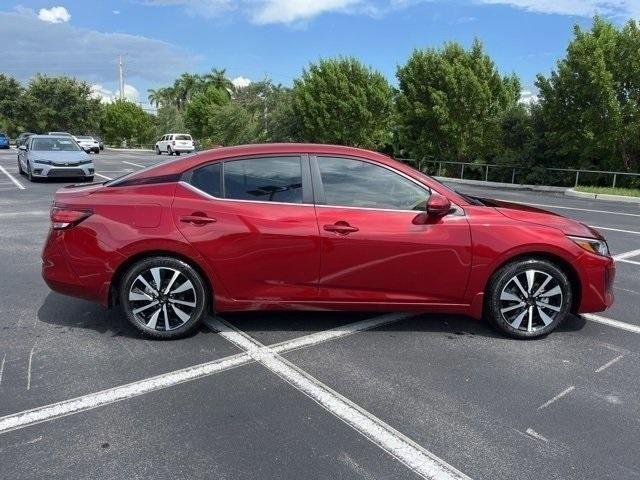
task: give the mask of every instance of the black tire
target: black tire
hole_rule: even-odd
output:
[[[24,175],[25,172],[23,171],[20,160],[18,158],[17,164],[18,162],[18,170],[20,175]]]
[[[173,156],[173,152],[170,146],[167,146],[167,154],[171,156],[172,154]]]
[[[86,176],[88,177],[83,177],[83,180],[87,182],[93,182],[94,180],[94,176]]]
[[[544,259],[529,258],[517,260],[502,267],[493,275],[485,292],[485,317],[495,328],[511,337],[520,339],[537,338],[548,334],[554,330],[566,319],[572,306],[573,294],[571,283],[565,272],[552,262]],[[531,281],[532,285],[529,285],[530,272],[534,272]],[[528,324],[531,315],[531,325]]]
[[[97,149],[95,150],[94,151],[95,154],[100,154],[100,149]]]
[[[155,147],[155,151],[156,155],[161,155],[161,153],[162,153],[157,145]]]
[[[143,259],[131,266],[122,277],[118,293],[121,306],[131,324],[144,335],[159,339],[173,339],[185,336],[200,324],[208,313],[209,293],[200,274],[187,263],[172,257],[160,256]],[[175,272],[179,272],[174,290],[178,290],[190,282],[188,289],[180,293],[164,292]],[[158,289],[151,269],[159,269],[160,288]],[[146,288],[139,276],[144,278],[149,286],[156,289],[155,292]],[[179,314],[188,314],[188,320],[184,321],[180,319]],[[133,310],[148,307],[135,314]],[[185,306],[184,302],[193,303],[195,306]],[[136,300],[141,295],[148,298]],[[169,325],[169,330],[165,329],[166,321]],[[159,312],[154,320],[155,311]],[[183,304],[173,303],[182,301]]]
[[[35,182],[35,179],[33,175],[32,174],[30,163],[27,161],[27,179],[31,182]]]
[[[176,157],[177,156],[180,156],[181,154],[181,152],[177,151],[179,152],[175,152]]]

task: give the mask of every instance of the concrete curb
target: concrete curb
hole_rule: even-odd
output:
[[[633,203],[640,204],[640,197],[623,196],[619,195],[603,194],[598,194],[586,192],[582,192],[572,189],[568,189],[565,191],[565,195],[573,197],[595,199],[595,200],[610,201]]]
[[[105,150],[108,150],[118,152],[154,152],[154,150],[152,149],[139,149],[127,148],[123,148],[105,147]]]
[[[456,183],[470,185],[481,186],[489,188],[509,189],[518,190],[530,190],[534,191],[557,192],[564,193],[567,189],[567,187],[559,187],[540,185],[526,185],[487,181],[462,179],[456,178],[435,176],[436,179],[445,183]]]

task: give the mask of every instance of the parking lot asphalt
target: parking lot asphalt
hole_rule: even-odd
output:
[[[17,172],[16,151],[0,151],[0,422],[0,478],[152,478],[439,479],[640,479],[640,251],[640,220],[640,205],[570,198],[560,194],[455,186],[465,193],[538,205],[601,229],[618,260],[614,307],[596,316],[573,317],[550,336],[532,342],[504,338],[484,324],[462,316],[442,315],[299,312],[263,312],[212,317],[193,336],[167,343],[141,338],[118,311],[50,292],[40,277],[40,252],[48,227],[48,211],[54,191],[65,185],[63,181],[30,183]],[[118,176],[168,158],[148,152],[105,152],[94,156],[98,181]]]

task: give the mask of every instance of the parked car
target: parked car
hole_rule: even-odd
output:
[[[87,153],[92,152],[98,154],[100,153],[100,146],[97,140],[90,136],[75,136],[74,138],[80,147]]]
[[[34,135],[34,133],[28,132],[23,132],[17,137],[16,142],[16,146],[19,147],[25,144],[26,140],[32,135]]]
[[[408,310],[465,314],[475,318],[485,317],[501,331],[516,338],[538,337],[554,330],[571,313],[602,311],[612,304],[615,267],[604,238],[596,229],[550,212],[518,204],[463,195],[404,164],[377,153],[348,147],[301,144],[267,144],[214,149],[177,161],[161,163],[102,184],[67,187],[57,191],[51,211],[51,229],[42,254],[44,280],[53,290],[112,306],[119,304],[134,327],[151,337],[174,338],[193,330],[210,311],[222,312],[273,309]]]
[[[75,137],[71,134],[66,132],[48,132],[48,135],[60,136],[64,136],[73,138]]]
[[[5,134],[4,133],[0,133],[0,149],[9,149],[10,147],[10,141],[9,137]]]
[[[92,181],[94,177],[94,165],[92,160],[72,138],[65,136],[43,135],[31,135],[25,144],[20,146],[18,152],[18,172],[27,176],[30,182],[38,178],[53,177],[79,177],[85,180]]]
[[[182,153],[194,152],[195,148],[192,137],[188,134],[178,134],[174,133],[164,135],[155,145],[155,151],[157,155],[159,155],[164,152],[170,155],[174,154],[179,155]]]
[[[100,151],[101,150],[104,150],[104,143],[101,137],[94,135],[93,138],[98,142]]]

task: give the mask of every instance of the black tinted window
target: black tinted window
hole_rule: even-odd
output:
[[[294,203],[302,203],[302,169],[299,157],[269,157],[271,158],[251,159],[224,162],[224,190],[226,198],[246,200],[268,201]]]
[[[221,197],[221,163],[214,163],[194,170],[190,182],[193,186],[215,197]]]
[[[367,162],[344,158],[318,157],[318,162],[324,189],[325,198],[328,205],[384,209],[407,210],[426,210],[426,201],[429,195],[429,191],[400,175],[386,168]]]

